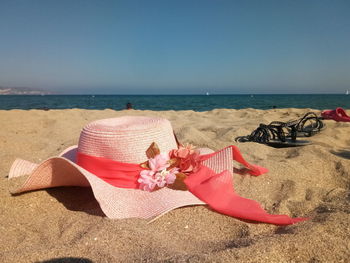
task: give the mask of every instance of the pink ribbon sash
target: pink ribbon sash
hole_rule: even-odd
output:
[[[250,164],[245,160],[236,146],[230,146],[222,150],[209,154],[200,156],[201,164],[198,170],[192,173],[185,179],[185,183],[189,191],[198,198],[207,204],[214,210],[220,213],[245,220],[249,220],[280,225],[287,225],[306,220],[308,218],[292,218],[286,215],[272,215],[267,213],[256,201],[242,197],[235,193],[233,186],[232,171],[225,170],[217,174],[203,163],[214,157],[227,148],[231,149],[232,153],[232,159],[242,164],[247,168],[247,172],[251,175],[257,176],[269,172],[266,168]],[[77,164],[102,179],[108,183],[117,187],[139,189],[139,184],[137,180],[143,168],[138,164],[123,163],[100,157],[89,156],[78,152],[77,157]]]
[[[134,164],[119,162],[108,159],[101,157],[97,157],[88,155],[78,152],[77,155],[77,164],[98,177],[102,179],[108,183],[114,186],[122,188],[127,188],[138,189],[139,187],[138,179],[141,171],[144,170],[139,164]]]

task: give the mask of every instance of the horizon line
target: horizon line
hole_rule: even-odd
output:
[[[212,96],[235,95],[246,95],[250,96],[255,95],[344,95],[344,93],[222,93],[206,94],[200,93],[178,94],[172,94],[174,93],[166,94],[161,94],[163,93],[157,94],[127,94],[105,93],[53,93],[47,94],[44,93],[40,94],[0,94],[0,96],[70,96],[68,95],[77,96],[131,96]]]

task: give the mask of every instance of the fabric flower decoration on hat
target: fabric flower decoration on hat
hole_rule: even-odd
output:
[[[178,149],[172,150],[170,153],[170,157],[173,158],[177,159],[179,162],[179,168],[182,173],[185,173],[196,172],[197,169],[199,165],[199,151],[195,150],[193,145],[189,144],[185,146],[180,145]]]
[[[149,159],[145,162],[141,164],[141,167],[145,169],[140,172],[140,176],[138,180],[140,184],[140,189],[148,191],[152,191],[166,186],[174,183],[176,179],[183,181],[186,177],[188,173],[195,172],[199,164],[199,155],[198,151],[194,149],[193,145],[188,145],[184,146],[180,145],[178,149],[174,149],[168,153],[160,153],[158,146],[153,142],[146,152],[146,154]]]
[[[170,159],[168,154],[159,154],[154,157],[148,160],[149,171],[148,169],[140,171],[140,178],[137,180],[140,184],[140,188],[147,191],[151,191],[157,187],[161,188],[167,185],[173,184],[176,178],[176,174],[179,170],[178,168],[174,168],[167,170],[170,165],[169,161]]]

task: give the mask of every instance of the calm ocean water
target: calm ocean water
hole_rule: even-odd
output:
[[[219,108],[239,109],[248,108],[262,109],[281,108],[306,108],[321,109],[333,109],[337,107],[350,108],[350,95],[304,95],[212,95],[208,96],[202,95],[94,95],[47,95],[43,96],[37,95],[6,95],[0,96],[0,109],[6,110],[15,109],[68,109],[72,108],[93,109],[111,109],[120,110],[125,108],[126,103],[130,102],[135,109],[146,110],[183,110],[206,111]]]

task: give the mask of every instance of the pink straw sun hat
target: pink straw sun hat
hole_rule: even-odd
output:
[[[238,196],[234,191],[232,185],[233,159],[244,165],[247,172],[255,176],[268,172],[265,168],[250,164],[244,160],[237,147],[230,146],[217,152],[206,149],[194,149],[190,145],[184,146],[177,143],[171,124],[168,120],[160,118],[133,116],[99,120],[95,121],[85,126],[81,132],[78,146],[71,146],[57,157],[50,158],[39,164],[32,163],[21,159],[15,160],[9,172],[9,179],[22,184],[11,193],[16,194],[28,191],[61,186],[76,186],[91,187],[94,195],[106,217],[117,219],[134,217],[148,219],[156,217],[176,208],[191,205],[209,205],[212,209],[224,214],[240,218],[282,225],[291,224],[304,220],[304,218],[291,218],[285,215],[271,215],[264,211],[257,202]]]

